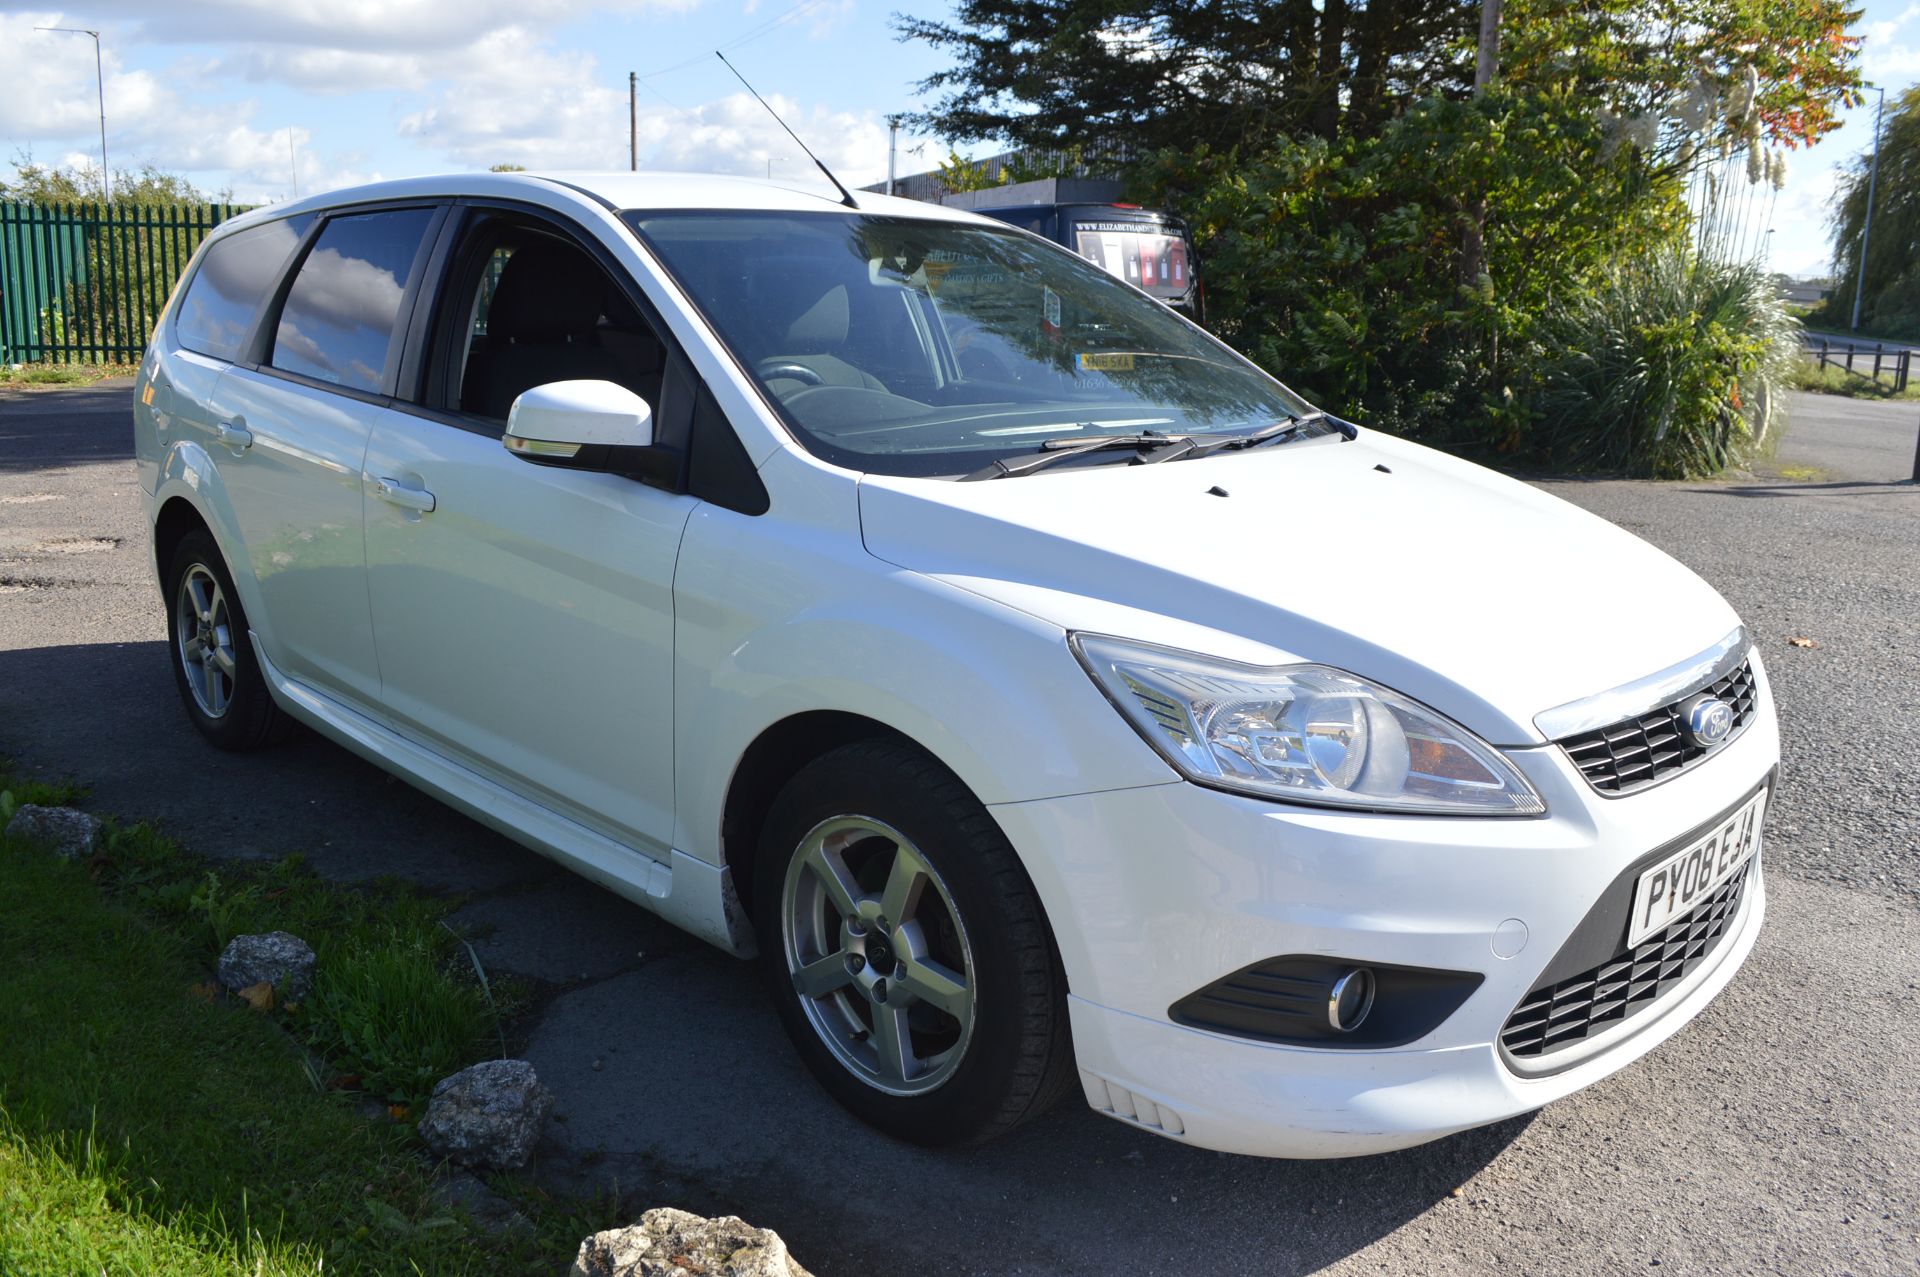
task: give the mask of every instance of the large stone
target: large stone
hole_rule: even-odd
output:
[[[434,1154],[463,1165],[508,1169],[519,1169],[530,1159],[545,1119],[553,1105],[553,1094],[539,1081],[532,1065],[523,1060],[497,1060],[480,1063],[440,1081],[435,1087],[418,1132]]]
[[[756,1228],[735,1217],[705,1218],[669,1207],[646,1211],[638,1225],[594,1234],[583,1242],[569,1277],[811,1277],[807,1270],[791,1257],[782,1239],[771,1230]]]
[[[94,855],[101,827],[101,821],[89,814],[70,807],[50,807],[28,804],[18,808],[4,830],[7,836],[42,845],[64,859],[81,859]]]
[[[235,993],[265,983],[271,985],[282,1001],[300,1001],[311,991],[316,961],[315,953],[302,939],[285,932],[236,936],[222,953],[218,965],[218,977],[222,988]]]

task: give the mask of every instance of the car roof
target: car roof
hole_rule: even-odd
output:
[[[721,210],[882,214],[971,223],[987,222],[974,214],[929,203],[868,193],[856,193],[857,209],[847,208],[823,178],[805,187],[754,178],[684,172],[554,172],[470,173],[407,178],[333,190],[285,203],[266,206],[222,224],[222,232],[289,215],[378,201],[479,196],[510,198],[538,191],[550,195],[563,188],[624,211]]]

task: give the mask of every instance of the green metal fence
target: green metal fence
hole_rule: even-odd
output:
[[[104,362],[139,358],[159,314],[196,247],[215,226],[245,209],[234,205],[108,206],[97,204],[47,205],[0,202],[0,362]]]

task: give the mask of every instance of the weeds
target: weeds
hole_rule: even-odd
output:
[[[504,1188],[536,1224],[531,1235],[480,1234],[436,1199],[429,1165],[412,1141],[410,1121],[368,1117],[351,1092],[415,1107],[438,1078],[495,1051],[501,1023],[444,919],[457,902],[427,898],[394,882],[343,886],[322,881],[296,856],[265,865],[208,865],[150,825],[109,826],[97,857],[65,863],[0,836],[0,1063],[0,1272],[240,1276],[244,1274],[554,1272],[584,1233],[616,1222],[617,1201],[578,1206],[507,1181]],[[223,943],[237,933],[285,929],[306,938],[321,956],[313,994],[302,1004],[260,1015],[210,996],[207,976]],[[0,766],[0,806],[72,802],[78,787],[23,782]],[[526,988],[496,979],[490,987],[507,1015],[526,1003]]]
[[[1920,381],[1911,381],[1905,391],[1895,391],[1892,381],[1878,381],[1869,376],[1847,372],[1844,368],[1820,365],[1809,359],[1803,358],[1795,362],[1790,375],[1790,383],[1794,388],[1811,392],[1858,398],[1890,400],[1920,400]]]

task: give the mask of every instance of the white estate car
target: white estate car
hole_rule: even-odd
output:
[[[181,693],[195,726],[222,748],[260,746],[296,720],[716,945],[758,959],[795,1046],[828,1092],[884,1131],[929,1144],[979,1139],[1014,1126],[1076,1083],[1095,1110],[1212,1149],[1310,1158],[1395,1149],[1530,1110],[1609,1075],[1677,1031],[1733,978],[1763,921],[1759,834],[1780,745],[1762,663],[1726,602],[1689,571],[1631,535],[1520,482],[1322,414],[1212,338],[1125,283],[1028,232],[942,208],[864,195],[855,206],[758,182],[693,176],[509,174],[396,181],[260,210],[219,227],[176,292],[140,370],[135,433]]]

